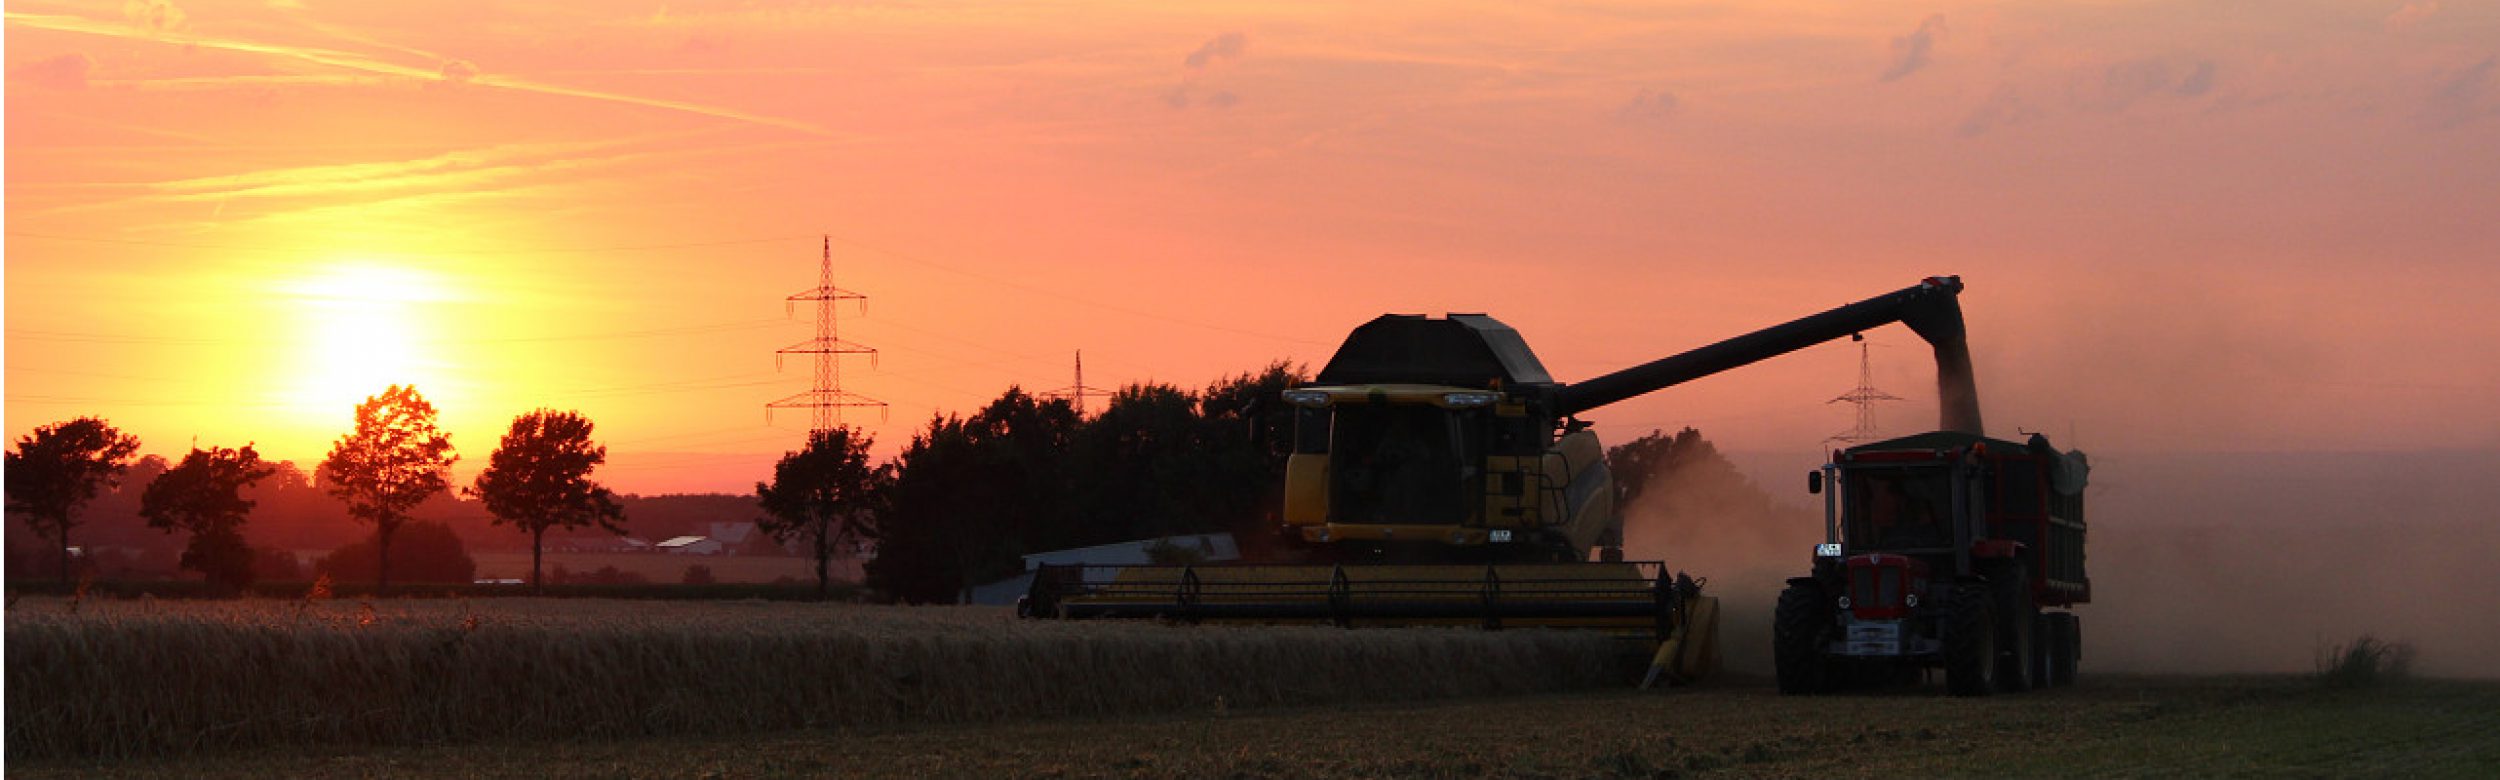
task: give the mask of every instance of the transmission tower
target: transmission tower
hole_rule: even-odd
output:
[[[1905,400],[1873,387],[1871,377],[1871,363],[1867,344],[1861,340],[1861,368],[1859,381],[1855,388],[1827,402],[1832,403],[1849,402],[1857,407],[1856,425],[1851,429],[1827,438],[1826,441],[1849,443],[1868,441],[1881,438],[1875,415],[1875,403],[1881,401],[1894,401]]]
[[[1044,393],[1041,396],[1046,399],[1066,399],[1074,401],[1074,409],[1080,418],[1084,417],[1086,407],[1085,400],[1087,396],[1109,396],[1111,392],[1086,385],[1084,381],[1081,350],[1076,350],[1074,384]]]
[[[877,350],[838,338],[838,301],[860,300],[863,314],[866,295],[837,288],[834,284],[830,254],[830,240],[828,235],[823,243],[819,286],[786,297],[785,309],[792,313],[799,302],[812,301],[816,303],[815,338],[776,350],[777,371],[787,356],[795,354],[813,355],[815,371],[812,389],[767,404],[768,422],[773,409],[806,408],[812,411],[811,433],[830,431],[841,423],[841,410],[850,407],[876,407],[883,414],[886,403],[842,390],[840,384],[840,356],[847,354],[868,354],[874,366]]]

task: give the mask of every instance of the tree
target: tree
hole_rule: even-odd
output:
[[[1699,464],[1711,464],[1733,473],[1733,464],[1725,464],[1714,446],[1695,429],[1688,427],[1669,437],[1656,429],[1637,439],[1607,449],[1606,464],[1615,486],[1616,497],[1614,504],[1619,509],[1630,505],[1640,499],[1654,480],[1664,480],[1692,468],[1702,468]]]
[[[1072,477],[1091,477],[1070,461],[1081,424],[1068,400],[1041,401],[1014,387],[970,418],[936,417],[903,453],[888,507],[867,531],[878,541],[878,554],[865,568],[871,586],[909,602],[947,601],[967,597],[975,585],[1013,575],[1022,569],[1017,556],[1028,550],[1063,547],[1102,532],[1109,526],[1084,524],[1073,506]]]
[[[692,564],[685,568],[682,577],[682,584],[691,585],[709,585],[717,583],[717,577],[707,565],[699,564]],[[820,599],[822,594],[820,585]]]
[[[1085,423],[1074,449],[1091,489],[1082,504],[1088,509],[1090,524],[1077,538],[1050,540],[1050,546],[1073,546],[1221,530],[1210,516],[1211,502],[1204,500],[1222,476],[1214,467],[1221,455],[1210,447],[1196,397],[1169,384],[1130,384],[1118,389],[1101,415]]]
[[[606,447],[592,444],[592,422],[577,413],[542,409],[517,417],[468,493],[482,499],[497,524],[510,524],[532,536],[532,586],[541,584],[543,537],[552,526],[570,529],[593,525],[622,535],[623,511],[610,490],[589,480],[588,473],[605,461]]]
[[[210,582],[238,590],[251,584],[254,574],[254,555],[240,532],[256,502],[243,498],[243,490],[276,472],[272,466],[263,462],[250,444],[240,449],[192,449],[181,462],[147,485],[143,493],[140,512],[150,526],[167,532],[184,531],[191,535],[178,565],[205,574]]]
[[[8,509],[23,513],[31,530],[56,537],[59,544],[61,580],[66,583],[70,578],[69,531],[78,524],[76,516],[81,505],[94,498],[100,489],[115,487],[140,443],[137,438],[119,431],[101,418],[85,417],[42,427],[18,441],[16,450],[5,454],[5,502]]]
[[[756,521],[759,529],[784,542],[796,537],[805,543],[816,561],[817,597],[822,600],[829,591],[829,561],[840,547],[854,539],[862,525],[875,515],[894,474],[891,465],[870,466],[868,453],[874,438],[846,426],[811,433],[804,449],[788,453],[776,464],[772,482],[756,484],[757,503],[768,515]]]
[[[1204,435],[1219,475],[1208,480],[1207,510],[1214,525],[1232,530],[1245,553],[1259,558],[1281,554],[1278,513],[1284,501],[1283,484],[1296,430],[1297,407],[1282,401],[1281,392],[1309,381],[1302,368],[1280,359],[1257,371],[1223,379],[1211,384],[1202,395],[1201,411],[1208,430]]]
[[[887,511],[879,515],[867,532],[877,541],[877,555],[864,566],[866,585],[907,603],[948,602],[975,583],[985,560],[1012,554],[1015,545],[997,505],[998,486],[988,482],[980,462],[980,446],[959,416],[933,417],[926,432],[917,433],[902,455]]]
[[[388,549],[387,565],[401,574],[404,582],[470,584],[475,578],[476,565],[459,536],[446,524],[428,521],[409,521],[400,528],[400,539]],[[385,562],[377,535],[337,549],[314,563],[315,574],[325,574],[340,582],[355,582],[376,579]]]
[[[391,539],[414,507],[448,488],[448,468],[456,460],[448,436],[438,429],[436,409],[410,386],[393,385],[357,406],[355,430],[339,439],[319,468],[319,477],[331,495],[345,502],[352,517],[375,526],[377,550],[377,591],[388,589]]]

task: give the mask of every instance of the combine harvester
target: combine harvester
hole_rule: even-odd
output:
[[[1295,560],[1270,563],[1138,566],[1042,565],[1018,613],[1035,619],[1156,618],[1187,622],[1312,623],[1345,627],[1436,625],[1593,629],[1656,645],[1646,687],[1662,676],[1678,682],[1700,678],[1715,667],[1717,598],[1702,595],[1700,581],[1655,562],[1622,561],[1622,528],[1602,443],[1576,415],[1606,405],[1894,322],[1903,322],[1935,348],[1943,394],[1945,428],[1978,430],[1978,412],[1958,299],[1959,277],[1932,277],[1914,286],[1583,382],[1554,381],[1515,330],[1484,315],[1383,315],[1352,332],[1311,384],[1282,393],[1296,411],[1295,435],[1286,473],[1281,533]]]

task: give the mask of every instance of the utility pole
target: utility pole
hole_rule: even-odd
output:
[[[790,408],[808,408],[812,414],[811,434],[828,432],[841,424],[841,409],[849,407],[876,407],[882,415],[887,403],[842,390],[840,383],[840,355],[867,354],[874,366],[877,350],[839,339],[837,302],[844,300],[860,300],[863,315],[866,295],[837,288],[833,281],[830,253],[830,240],[828,235],[823,241],[819,286],[786,297],[786,312],[794,313],[799,302],[810,301],[816,303],[815,338],[776,350],[777,371],[787,356],[795,354],[814,355],[815,373],[812,389],[767,404],[768,423],[773,409]]]
[[[1109,396],[1111,392],[1086,385],[1083,376],[1082,351],[1077,349],[1075,359],[1074,385],[1042,393],[1042,398],[1054,400],[1063,399],[1073,400],[1074,409],[1080,419],[1084,417],[1086,409],[1085,397],[1090,396]]]
[[[1873,387],[1871,379],[1871,363],[1867,345],[1859,335],[1861,350],[1861,368],[1859,381],[1855,388],[1827,402],[1832,403],[1849,402],[1857,407],[1856,427],[1830,437],[1825,440],[1846,444],[1874,440],[1882,437],[1876,422],[1874,406],[1875,402],[1904,400]]]

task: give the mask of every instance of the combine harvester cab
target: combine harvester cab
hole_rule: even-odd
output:
[[[1949,692],[1966,697],[2072,683],[2081,655],[2080,621],[2068,608],[2090,601],[2091,590],[2084,566],[2083,488],[2088,480],[2088,461],[2080,451],[2061,452],[2036,433],[2026,444],[1946,430],[1868,444],[1833,453],[1833,461],[1809,477],[1809,489],[1826,497],[1826,540],[1816,548],[1813,575],[1790,580],[1774,613],[1774,648],[1780,691],[1792,694],[1824,693],[1853,683],[1916,679],[1927,668],[1943,668]]]
[[[1192,622],[1303,622],[1344,626],[1449,625],[1600,630],[1657,644],[1649,679],[1690,680],[1707,674],[1715,663],[1716,599],[1702,594],[1699,582],[1660,563],[1622,561],[1622,528],[1603,446],[1578,413],[1882,325],[1901,321],[1933,343],[1945,372],[1968,376],[1955,277],[1932,277],[1918,285],[1578,383],[1556,383],[1516,331],[1484,314],[1384,315],[1354,330],[1309,386],[1283,391],[1297,418],[1278,531],[1293,560],[1278,563],[1183,566],[1043,566],[1019,611],[1036,618],[1160,618]],[[1946,418],[1977,426],[1977,406],[1948,400]]]

